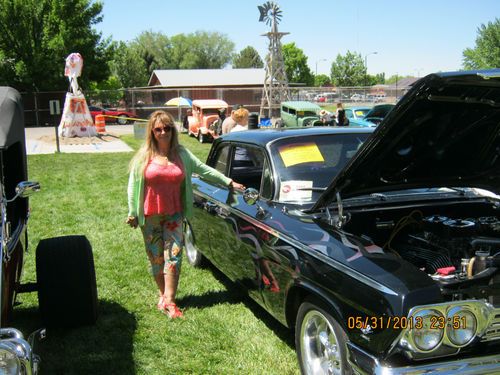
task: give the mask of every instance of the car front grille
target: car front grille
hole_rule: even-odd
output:
[[[490,323],[481,339],[482,342],[487,342],[496,340],[500,340],[500,308],[496,308],[492,311],[493,317],[493,318]]]

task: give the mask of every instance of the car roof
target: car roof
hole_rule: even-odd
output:
[[[193,106],[197,106],[201,108],[220,108],[224,107],[227,108],[228,106],[227,102],[223,100],[217,99],[201,99],[199,100],[193,100],[192,103]]]
[[[361,127],[339,127],[317,126],[315,127],[300,127],[272,128],[249,130],[229,133],[223,135],[216,140],[215,142],[230,141],[246,143],[250,143],[264,147],[277,139],[291,137],[299,137],[315,135],[340,134],[372,133],[375,128]]]
[[[290,107],[297,110],[311,110],[316,111],[322,108],[317,104],[306,101],[286,101],[281,103],[281,106],[285,106]]]

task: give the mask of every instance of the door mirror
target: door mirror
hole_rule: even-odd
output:
[[[38,182],[32,181],[22,181],[15,187],[16,197],[20,197],[19,196],[23,198],[27,197],[40,190],[40,185]]]
[[[254,205],[257,201],[259,198],[259,192],[254,188],[248,188],[244,191],[243,195],[244,201],[249,205]]]

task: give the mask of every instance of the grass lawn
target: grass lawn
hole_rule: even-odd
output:
[[[128,176],[127,167],[133,153],[67,154],[33,155],[28,156],[29,178],[40,182],[43,190],[30,198],[31,214],[29,226],[29,252],[22,281],[35,281],[35,250],[39,240],[48,237],[72,234],[85,234],[93,247],[99,298],[99,317],[96,325],[70,330],[48,330],[46,339],[34,348],[42,359],[41,374],[273,374],[299,374],[294,350],[292,334],[255,303],[241,294],[238,288],[212,267],[205,269],[194,269],[184,260],[177,301],[185,313],[185,320],[170,320],[156,310],[157,296],[153,280],[149,273],[140,230],[133,230],[124,223],[127,213],[126,189]],[[19,305],[15,307],[13,326],[20,329],[25,335],[42,326],[37,310],[38,304],[36,293],[18,295]],[[211,144],[201,144],[181,133],[181,141],[202,160],[206,159]],[[130,136],[121,137],[136,150],[140,143]],[[67,314],[73,314],[69,305]]]

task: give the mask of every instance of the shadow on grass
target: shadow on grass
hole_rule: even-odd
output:
[[[133,357],[133,339],[137,324],[135,316],[120,305],[114,302],[99,300],[99,315],[95,325],[69,329],[48,328],[46,338],[35,344],[34,351],[42,358],[40,374],[44,375],[91,374],[116,374],[131,375],[136,373]],[[16,307],[14,314],[15,318],[11,325],[22,331],[25,335],[43,326],[37,308],[24,308]],[[67,314],[71,314],[70,309]]]
[[[214,266],[210,264],[207,268],[209,268],[216,279],[224,285],[227,291],[212,292],[196,296],[186,296],[176,300],[181,306],[202,308],[211,306],[222,303],[237,304],[243,302],[248,309],[283,341],[291,348],[295,350],[294,336],[292,331],[283,325],[270,314],[266,310],[247,295],[239,284],[233,282],[219,270]]]

